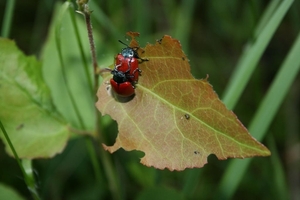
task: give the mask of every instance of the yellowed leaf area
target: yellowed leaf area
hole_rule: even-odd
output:
[[[218,97],[206,79],[196,80],[191,74],[188,59],[183,52],[179,41],[167,35],[153,45],[149,44],[143,49],[138,51],[140,57],[150,59],[139,64],[139,68],[143,71],[135,90],[135,95],[131,100],[124,102],[117,101],[108,91],[110,75],[105,74],[105,79],[98,91],[98,101],[96,105],[102,115],[108,114],[118,123],[119,133],[113,146],[103,146],[111,153],[121,148],[128,151],[137,150],[144,152],[145,156],[141,159],[141,163],[147,166],[152,166],[159,169],[180,170],[187,168],[203,167],[207,162],[207,158],[210,154],[214,154],[221,160],[229,158],[241,158],[257,156],[269,156],[271,151],[254,139],[232,111],[228,110]],[[137,46],[136,33],[129,33],[133,39],[131,46]]]

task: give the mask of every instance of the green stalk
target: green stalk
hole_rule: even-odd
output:
[[[193,14],[195,10],[195,5],[196,1],[194,0],[183,0],[185,1],[181,1],[181,5],[177,6],[177,12],[175,24],[174,29],[174,38],[175,38],[179,39],[185,53],[186,54],[188,54],[188,49],[189,49],[188,45],[189,43],[188,41],[190,33],[193,18]],[[181,191],[184,197],[192,198],[195,188],[193,186],[197,185],[199,181],[199,177],[201,176],[202,172],[200,169],[194,169],[192,170],[184,173],[186,173],[187,174],[183,182],[183,186],[182,191]]]
[[[186,173],[185,179],[183,181],[183,187],[182,192],[183,196],[189,199],[192,199],[193,195],[194,195],[195,189],[198,184],[200,179],[199,177],[201,177],[203,173],[203,170],[201,169],[193,169],[184,173]]]
[[[276,191],[276,197],[278,197],[278,199],[289,199],[288,185],[285,176],[285,171],[279,155],[278,149],[277,149],[274,138],[272,135],[268,135],[267,139],[267,143],[272,153],[271,160],[272,170],[273,174],[272,178],[273,176],[274,191]]]
[[[136,30],[142,34],[144,33],[148,33],[149,27],[150,29],[149,24],[150,24],[148,15],[150,15],[149,5],[148,6],[149,2],[147,1],[129,1],[129,9],[133,11],[132,16],[139,16],[133,18],[133,21],[135,29]]]
[[[86,24],[86,28],[88,33],[88,37],[90,45],[91,54],[93,66],[94,80],[94,95],[95,93],[96,95],[99,85],[99,80],[98,65],[96,55],[96,50],[93,36],[91,18],[91,12],[88,7],[87,2],[80,2],[82,3],[77,2],[79,7],[79,9],[78,13],[83,14]],[[107,154],[104,150],[103,148],[99,148],[100,154],[103,164],[106,175],[108,179],[109,188],[111,192],[113,199],[121,199],[121,191],[119,185],[117,181],[117,177],[113,167],[113,165]],[[99,124],[100,114],[95,106],[95,128],[98,136],[99,136],[98,140],[99,144],[101,144],[103,140],[102,136],[100,132],[100,122]],[[97,100],[97,96],[95,95],[95,103]]]
[[[93,95],[94,97],[94,89],[91,77],[89,73],[89,69],[87,60],[84,54],[83,46],[80,36],[77,24],[74,13],[74,9],[70,9],[73,8],[73,4],[68,0],[68,8],[71,20],[73,26],[76,39],[80,53],[84,68],[86,77],[87,77],[88,82],[92,97]],[[87,149],[93,168],[94,172],[95,172],[96,180],[99,184],[101,182],[100,167],[99,162],[97,158],[97,156],[95,152],[93,143],[91,138],[89,137],[85,137],[85,142]]]
[[[27,164],[32,162],[29,160],[24,160],[24,165],[23,167],[22,163],[7,133],[0,119],[0,128],[2,131],[9,146],[10,147],[22,173],[26,184],[33,198],[33,199],[38,200],[40,199],[36,190],[35,185],[35,180],[33,176],[30,176],[30,172],[28,173],[27,174],[24,168],[24,166],[27,168],[29,168],[25,166],[29,166]],[[30,168],[31,170],[31,167]]]
[[[254,39],[254,43],[249,43],[239,61],[231,79],[224,93],[223,101],[226,105],[228,109],[233,109],[235,106],[242,93],[245,89],[246,85],[249,81],[250,78],[256,67],[258,62],[266,48],[279,25],[288,10],[292,4],[293,0],[284,0],[280,5],[273,14],[271,18],[267,24],[266,24],[258,37]],[[272,2],[268,7],[273,7]]]
[[[84,129],[85,126],[84,125],[83,120],[81,116],[77,105],[76,104],[75,99],[71,91],[69,84],[67,80],[66,70],[65,65],[63,60],[61,44],[60,36],[61,20],[60,20],[55,29],[55,38],[56,46],[60,62],[60,64],[62,72],[62,76],[65,86],[66,84],[66,89],[69,97],[70,97],[71,102],[75,112],[80,125],[81,129]],[[66,9],[69,7],[68,3],[65,3],[65,5],[64,9]],[[64,12],[63,10],[62,14]]]
[[[188,41],[190,33],[192,23],[193,19],[193,14],[196,9],[195,10],[195,5],[196,1],[194,0],[186,0],[182,1],[180,6],[177,7],[177,16],[176,23],[174,29],[174,37],[180,40],[180,42],[182,45],[184,49],[185,54],[188,54],[189,45],[188,47],[189,42]]]
[[[300,61],[299,57],[300,53],[300,32],[294,44],[282,65],[265,97],[261,103],[248,129],[257,140],[261,141],[265,135],[274,117],[287,94],[292,84],[300,70]],[[230,199],[234,193],[237,189],[238,185],[246,171],[252,159],[246,159],[244,160],[232,160],[229,165],[220,182],[220,184],[217,190],[217,194],[222,196],[225,199]]]
[[[70,3],[70,5],[68,8],[71,20],[73,26],[76,39],[80,53],[84,68],[86,77],[87,77],[88,83],[91,90],[91,93],[94,97],[94,93],[92,80],[89,72],[89,68],[87,60],[84,54],[83,45],[81,40],[80,37],[78,28],[74,13],[73,4]],[[68,1],[70,2],[70,0]]]
[[[93,146],[92,138],[90,137],[85,137],[85,141],[87,150],[93,167],[94,172],[96,177],[95,178],[98,184],[99,183],[101,182],[101,178],[100,165],[96,154],[94,144]]]
[[[237,102],[247,83],[266,47],[285,14],[290,6],[292,2],[290,1],[287,3],[283,3],[279,9],[278,4],[279,4],[278,0],[271,1],[263,15],[254,33],[254,44],[249,43],[247,48],[241,57],[238,63],[237,67],[229,84],[225,91],[225,95],[223,99],[224,102],[229,109],[233,109]],[[231,177],[226,177],[226,183],[223,183],[218,190],[220,194],[225,191],[230,190],[226,187],[231,187],[231,181],[234,182],[236,181],[232,179],[241,179],[244,171],[239,172],[239,170],[247,167],[251,159],[241,161],[239,160],[234,161],[239,164],[239,169],[235,168],[227,167],[229,168],[226,172],[227,174],[231,174],[235,173],[235,175]],[[198,172],[190,171],[196,176],[188,176],[191,177],[184,182],[183,192],[184,196],[189,196],[193,192],[191,187],[188,186],[192,183],[196,183],[199,178]],[[251,133],[255,133],[254,132],[250,130]]]
[[[5,37],[9,37],[11,28],[12,21],[13,17],[13,13],[15,5],[15,0],[7,0],[5,10],[3,21],[2,27],[1,36],[7,38]]]
[[[264,28],[268,23],[273,15],[280,4],[281,1],[279,0],[272,0],[269,4],[265,11],[264,11],[263,15],[260,20],[259,23],[256,28],[254,34],[254,39],[258,37],[264,29]]]
[[[104,12],[95,2],[96,1],[91,1],[90,4],[92,8],[93,6],[93,19],[98,23],[104,28],[108,31],[112,38],[118,38],[119,36],[119,31],[114,25],[111,20]]]

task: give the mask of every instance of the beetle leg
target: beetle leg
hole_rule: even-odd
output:
[[[112,72],[113,70],[109,68],[101,68],[103,69],[98,68],[96,72],[96,74],[100,75],[101,74],[107,72]]]
[[[115,69],[117,69],[118,71],[118,69],[121,65],[120,63],[119,65],[115,65]]]

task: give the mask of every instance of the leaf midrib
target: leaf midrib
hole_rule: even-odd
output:
[[[191,113],[181,108],[175,106],[164,98],[158,95],[151,90],[139,84],[138,83],[138,88],[145,91],[149,93],[155,97],[168,105],[174,109],[176,109],[184,113],[188,114],[192,117],[193,117],[202,124],[209,128],[215,132],[215,134],[219,134],[240,145],[251,149],[254,149],[261,152],[266,152],[260,149],[241,143],[233,138],[223,133],[218,130],[214,129],[213,127],[206,123],[201,120]],[[192,140],[186,137],[181,133],[183,138],[184,138],[199,146],[198,144],[197,144]],[[168,82],[173,81],[179,81],[175,79],[176,80],[167,80]],[[222,145],[221,145],[219,141],[220,147],[223,150]],[[196,81],[194,80],[187,80],[190,81]],[[217,135],[216,138],[219,142]],[[158,86],[161,82],[157,84]],[[215,112],[219,113],[218,111]],[[162,81],[165,82],[167,81]],[[185,81],[187,81],[186,79]]]

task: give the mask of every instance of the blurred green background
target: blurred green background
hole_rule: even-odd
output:
[[[113,57],[124,47],[117,40],[126,41],[126,31],[140,31],[139,43],[142,47],[148,43],[153,43],[164,35],[170,35],[180,41],[184,51],[190,60],[191,72],[196,79],[205,78],[209,73],[209,81],[222,100],[224,91],[248,43],[256,40],[255,32],[257,25],[272,1],[250,0],[242,1],[192,0],[139,1],[135,0],[119,1],[115,0],[107,1],[90,1],[90,9],[93,10],[92,19],[99,65],[105,67],[113,63]],[[273,156],[264,158],[258,157],[253,159],[242,178],[236,190],[230,197],[222,194],[226,188],[220,189],[219,184],[232,159],[219,162],[213,154],[208,159],[208,164],[201,169],[188,169],[182,172],[173,172],[145,167],[139,163],[139,158],[144,157],[141,152],[126,152],[121,149],[109,156],[113,163],[113,169],[116,173],[120,199],[277,199],[300,199],[300,137],[299,124],[300,120],[299,97],[300,78],[298,74],[268,129],[263,142],[271,151]],[[42,199],[111,199],[118,195],[112,196],[101,158],[99,170],[101,181],[96,181],[95,176],[85,141],[81,136],[70,140],[64,152],[51,159],[41,159],[32,161],[36,177],[37,189]],[[260,103],[264,97],[281,65],[295,41],[300,29],[300,1],[296,0],[291,6],[280,24],[258,63],[239,100],[233,110],[244,125],[248,127]],[[56,19],[64,1],[29,0],[15,2],[10,30],[7,36],[16,41],[17,45],[28,55],[34,54],[43,61],[55,65],[55,61],[48,61],[57,56],[55,49],[51,51],[51,31],[56,24],[56,20],[61,20],[61,31],[66,31],[67,35],[62,39],[68,39],[73,30],[67,32],[71,26],[66,19],[68,15]],[[7,156],[4,150],[4,145],[0,141],[0,182],[14,189],[27,200],[31,198],[15,160]],[[102,128],[106,144],[112,145],[117,135],[117,124],[105,117]],[[89,46],[86,39],[83,16],[75,14],[84,43],[85,54],[90,63]],[[72,51],[73,45],[64,47],[71,59],[66,59],[67,64],[76,65],[77,54]],[[0,1],[0,21],[3,35],[4,14],[7,9],[7,1]],[[45,70],[44,75],[54,93],[56,80]],[[93,128],[89,123],[89,110],[84,114],[88,129]],[[80,77],[73,73],[71,80],[80,82]],[[76,127],[76,121],[70,116],[64,116],[70,120]],[[57,105],[61,101],[58,96],[53,98]],[[69,109],[63,103],[60,110]],[[90,98],[80,93],[81,98]],[[96,150],[103,147],[96,145]]]

